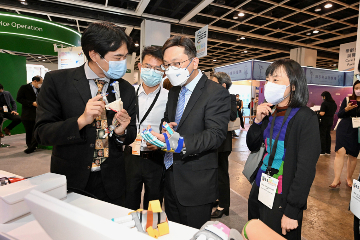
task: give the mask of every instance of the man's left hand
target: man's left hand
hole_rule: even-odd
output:
[[[298,226],[298,221],[290,218],[284,215],[283,216],[281,220],[281,224],[282,232],[283,235],[286,235],[286,233],[291,231],[292,230],[296,229]]]
[[[20,114],[15,111],[12,111],[11,114],[15,115],[19,115]]]
[[[122,110],[116,113],[114,117],[114,119],[115,117],[120,125],[116,128],[115,128],[114,132],[118,135],[123,135],[125,131],[125,130],[130,123],[131,119],[131,117],[130,117],[125,109],[122,109]]]

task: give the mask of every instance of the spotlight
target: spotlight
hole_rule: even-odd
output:
[[[43,60],[41,61],[45,61],[47,60]]]
[[[305,34],[309,36],[310,34],[311,36],[311,32],[309,32]]]
[[[245,53],[249,52],[245,50],[244,53]]]
[[[314,30],[313,33],[316,34],[320,32],[318,30]]]
[[[40,58],[41,58],[41,56],[37,57]]]
[[[328,3],[323,7],[327,8],[331,8],[333,6],[332,3],[328,2],[330,3]]]
[[[318,6],[313,10],[316,12],[318,12],[322,10],[320,6]]]
[[[239,38],[242,40],[243,40],[246,38],[244,37]]]
[[[242,12],[241,11],[238,15],[238,16],[242,17],[246,15]]]
[[[214,59],[213,58],[213,62],[216,62],[218,60]]]
[[[238,14],[235,13],[233,16],[233,19],[238,19]]]

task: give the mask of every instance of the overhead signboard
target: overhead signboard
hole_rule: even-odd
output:
[[[344,86],[344,72],[337,71],[324,69],[312,68],[308,68],[307,66],[306,71],[306,78],[308,82],[308,84],[325,85],[340,86]]]
[[[206,26],[195,32],[195,44],[197,53],[197,57],[199,58],[207,56],[207,50],[208,32],[208,25],[206,25]]]
[[[350,71],[354,70],[355,65],[356,49],[356,42],[352,42],[350,43],[342,44],[340,45],[339,58],[338,70],[341,71]]]
[[[247,80],[251,80],[252,78],[252,61],[245,61],[247,62],[243,62],[220,67],[214,69],[215,72],[223,72],[227,73],[230,77],[232,81]]]

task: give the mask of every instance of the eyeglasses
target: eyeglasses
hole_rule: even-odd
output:
[[[166,71],[167,69],[168,71],[170,66],[175,70],[177,70],[181,68],[180,66],[185,62],[188,61],[192,60],[194,58],[191,58],[184,61],[180,62],[174,62],[169,64],[165,64],[161,65],[161,68]]]
[[[148,69],[144,71],[150,71],[150,69],[155,69],[153,70],[162,72],[162,70],[161,66],[154,66],[154,67],[149,64],[145,63],[147,64],[142,65],[143,70],[144,69]]]
[[[154,69],[154,72],[162,76],[164,75],[164,74],[163,70],[160,70]],[[152,68],[142,68],[140,69],[144,72],[149,72]]]

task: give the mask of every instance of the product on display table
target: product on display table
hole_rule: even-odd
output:
[[[149,202],[149,206],[147,211],[140,209],[136,211],[129,213],[129,216],[122,217],[118,218],[114,218],[111,220],[123,226],[130,228],[135,228],[140,232],[149,234],[149,236],[156,238],[165,235],[169,233],[169,229],[168,220],[165,212],[162,211],[161,206],[159,200],[154,200]]]
[[[67,194],[66,177],[62,175],[51,173],[47,173],[42,175],[41,175],[16,182],[6,185],[0,187],[0,223],[4,223],[26,214],[30,211],[28,207],[24,202],[24,198],[31,190],[35,189],[42,192],[59,199],[64,199]]]
[[[195,234],[191,240],[243,240],[243,238],[240,233],[240,232],[235,229],[231,229],[222,223],[218,221],[208,221],[201,227],[200,231]]]

